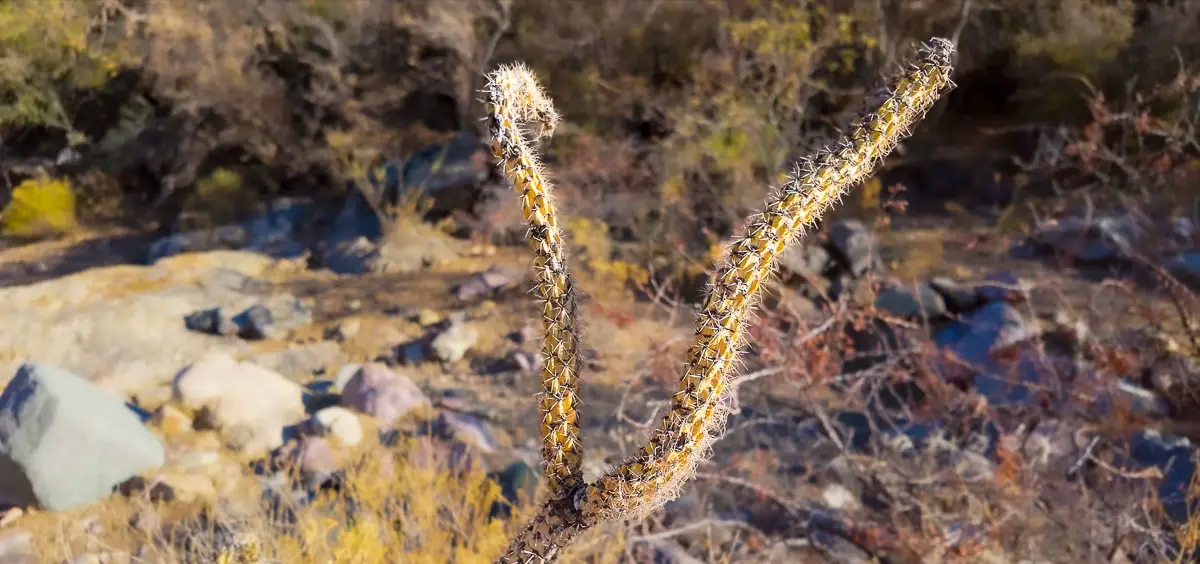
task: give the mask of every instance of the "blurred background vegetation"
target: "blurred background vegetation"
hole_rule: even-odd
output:
[[[1192,1],[1056,0],[261,0],[8,0],[0,8],[0,205],[7,206],[5,230],[11,236],[111,225],[163,230],[224,222],[262,207],[279,195],[334,198],[372,167],[460,134],[482,134],[479,88],[483,73],[504,61],[523,60],[544,80],[567,122],[547,151],[570,212],[588,215],[585,231],[605,230],[640,265],[667,256],[687,256],[706,264],[715,242],[726,236],[795,158],[828,141],[915,43],[934,35],[949,36],[959,44],[955,91],[843,212],[871,216],[901,187],[910,213],[964,213],[1019,230],[1023,212],[1044,195],[1085,194],[1091,203],[1113,200],[1147,209],[1196,210],[1199,173],[1195,127],[1200,86],[1195,67],[1200,49],[1200,3]],[[60,206],[80,217],[28,224],[35,210]]]

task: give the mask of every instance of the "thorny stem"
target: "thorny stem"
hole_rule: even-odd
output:
[[[529,120],[552,127],[556,120],[551,104],[524,66],[504,67],[492,74],[488,91],[491,97],[493,149],[523,198],[546,308],[546,369],[542,404],[544,445],[552,497],[512,541],[499,562],[550,562],[581,531],[605,521],[643,518],[676,496],[721,432],[730,409],[731,371],[738,361],[749,314],[778,257],[852,187],[863,181],[950,86],[954,47],[950,40],[935,38],[921,48],[916,64],[897,77],[877,110],[858,121],[837,145],[803,161],[761,212],[748,219],[746,234],[731,245],[709,289],[696,325],[693,345],[689,348],[679,390],[672,398],[670,410],[661,420],[642,449],[593,484],[582,486],[577,418],[574,411],[577,355],[573,292],[561,258],[561,239],[557,236],[540,169],[515,123]]]
[[[545,472],[552,497],[562,499],[583,486],[581,466],[582,448],[579,440],[578,399],[578,345],[579,337],[576,290],[566,268],[565,250],[551,198],[551,187],[521,125],[526,124],[537,128],[532,140],[551,135],[559,116],[529,69],[519,64],[503,67],[491,74],[485,88],[493,154],[521,197],[523,214],[529,228],[528,238],[534,252],[539,297],[543,305],[543,323],[545,334],[542,351],[544,363],[540,404]]]

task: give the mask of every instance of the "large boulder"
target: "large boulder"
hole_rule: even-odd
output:
[[[305,414],[302,387],[277,373],[249,362],[240,362],[224,353],[211,353],[180,373],[173,383],[173,397],[185,407],[198,413],[198,419],[219,431],[234,450],[250,454],[261,454],[283,446],[283,429],[302,420]]]
[[[122,400],[74,374],[48,365],[29,363],[21,367],[0,398],[0,502],[18,506],[35,506],[54,511],[69,510],[88,505],[109,496],[116,486],[139,474],[161,466],[164,461],[163,447],[156,437],[145,428],[141,420]]]

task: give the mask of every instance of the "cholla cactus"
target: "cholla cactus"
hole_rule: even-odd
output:
[[[487,88],[492,151],[520,194],[535,256],[545,325],[543,388],[541,399],[543,448],[550,498],[513,540],[498,562],[550,562],[578,533],[604,521],[642,518],[676,497],[722,431],[729,409],[732,371],[744,342],[747,313],[755,304],[762,284],[773,273],[776,259],[851,188],[867,178],[882,159],[953,83],[950,79],[953,44],[936,37],[922,47],[915,64],[896,78],[876,111],[859,120],[836,146],[803,161],[768,201],[765,209],[748,220],[745,235],[733,242],[716,273],[699,317],[678,393],[642,449],[591,485],[582,482],[578,406],[578,334],[574,288],[569,277],[548,183],[530,143],[551,133],[558,119],[551,102],[526,67],[504,66],[491,74]],[[520,123],[537,129],[528,138]]]

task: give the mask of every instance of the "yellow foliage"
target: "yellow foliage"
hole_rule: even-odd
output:
[[[880,179],[876,176],[871,176],[859,189],[857,193],[857,201],[860,213],[864,216],[870,216],[877,212],[881,203],[882,183]]]
[[[186,210],[194,219],[201,218],[205,220],[195,227],[211,224],[221,224],[232,220],[252,205],[255,195],[252,190],[248,190],[242,176],[236,171],[223,167],[219,167],[197,181],[195,190],[188,198]]]
[[[77,225],[75,197],[69,180],[40,177],[26,180],[13,189],[11,201],[0,214],[0,232],[12,236],[36,236],[52,233],[64,233],[72,231]]]
[[[643,284],[649,281],[649,273],[646,268],[632,262],[613,258],[613,246],[608,234],[608,226],[604,221],[583,217],[579,217],[568,220],[567,230],[578,253],[577,257],[579,264],[598,280],[602,286],[623,288],[629,282]]]

